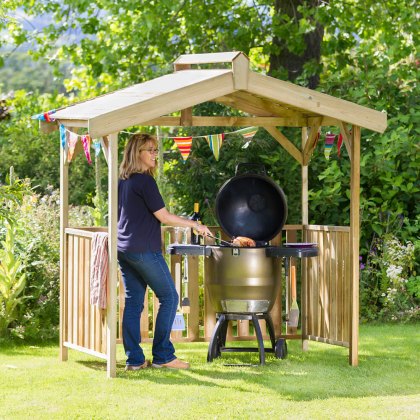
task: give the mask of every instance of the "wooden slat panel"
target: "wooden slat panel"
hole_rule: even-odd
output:
[[[148,287],[146,290],[144,301],[144,309],[140,319],[140,329],[141,341],[145,341],[149,340],[149,311],[150,291]],[[152,310],[151,316],[153,316],[153,312]],[[154,299],[153,297],[150,299]]]
[[[281,277],[281,281],[278,294],[275,298],[275,301],[272,309],[270,313],[273,323],[273,325],[276,337],[282,334],[283,323],[282,312],[282,288],[283,280]],[[279,235],[278,235],[270,241],[272,246],[280,246],[282,242],[282,233],[281,231]],[[278,264],[281,265],[283,264],[283,259],[279,259]],[[282,277],[282,269],[283,268],[279,267],[279,272]],[[287,228],[284,225],[283,229]]]
[[[74,281],[73,276],[74,276],[73,272],[74,266],[74,237],[69,237],[68,250],[68,280],[67,284],[68,288],[67,287],[68,302],[67,321],[68,333],[65,341],[73,342],[73,313],[74,309],[73,302],[73,285]]]
[[[117,337],[122,340],[122,324],[123,314],[125,302],[125,292],[124,285],[122,277],[120,270],[119,272],[118,301],[119,302],[118,321],[118,333]],[[147,296],[147,292],[146,290],[146,294]],[[147,308],[147,306],[144,307]]]
[[[305,324],[306,330],[304,335],[311,339],[311,337],[324,337],[326,344],[349,343],[349,318],[350,308],[349,297],[350,274],[347,268],[349,264],[349,228],[323,227],[316,232],[313,228],[304,232],[308,242],[317,242],[321,251],[318,259],[307,259],[308,281],[307,292],[310,296],[306,296],[307,306],[307,314]],[[317,269],[313,268],[318,265]]]
[[[83,326],[84,330],[83,341],[83,347],[89,348],[90,322],[90,273],[91,251],[91,240],[88,238],[84,238],[84,277],[85,281],[84,294],[84,303],[83,307],[84,309],[84,315]]]
[[[102,332],[101,329],[101,316],[99,308],[95,305],[94,308],[95,317],[94,334],[94,341],[95,339],[94,349],[99,352],[102,352],[101,337]]]
[[[78,271],[79,263],[79,240],[81,239],[76,237],[74,241],[74,251],[73,255],[74,259],[73,270],[73,288],[72,292],[73,310],[72,324],[73,330],[72,340],[71,342],[77,345],[78,344],[77,339],[78,330],[77,332],[78,320],[78,299],[79,277],[79,269]]]
[[[329,284],[330,296],[330,309],[329,313],[330,325],[330,330],[329,337],[334,340],[337,341],[337,309],[337,266],[338,262],[337,247],[337,236],[338,236],[337,232],[332,232],[331,237],[331,250],[330,273],[330,280]]]
[[[204,259],[204,337],[206,341],[209,341],[216,324],[216,314],[211,304],[209,292],[206,280],[209,278],[207,259]]]
[[[193,256],[188,257],[188,295],[190,302],[190,312],[187,317],[188,323],[188,338],[193,341],[198,340],[199,338],[199,320],[200,316],[199,299],[199,264],[200,262],[199,257]]]
[[[84,335],[84,293],[85,287],[84,268],[85,260],[84,256],[85,238],[79,238],[79,264],[78,269],[79,273],[78,275],[79,279],[78,286],[78,316],[77,327],[78,331],[77,340],[77,344],[81,346],[83,345]]]

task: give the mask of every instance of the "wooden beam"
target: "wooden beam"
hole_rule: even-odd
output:
[[[107,376],[111,378],[116,376],[116,339],[117,317],[117,286],[118,278],[117,255],[117,230],[118,190],[118,133],[114,133],[109,136],[109,152],[108,175],[108,242],[109,274],[107,290],[107,314],[106,318],[107,326]]]
[[[279,130],[274,127],[265,126],[262,128],[264,128],[282,145],[284,149],[302,165],[303,163],[303,159],[302,154],[290,140],[282,134]]]
[[[242,55],[246,55],[240,52],[223,52],[221,53],[195,54],[188,54],[182,55],[177,58],[174,63],[175,65],[184,64],[200,64],[223,63],[232,62],[237,56]]]
[[[58,125],[54,122],[50,122],[42,121],[40,119],[39,124],[40,131],[47,134],[55,131],[59,129]]]
[[[243,89],[247,89],[248,84],[249,64],[249,59],[245,55],[241,53],[234,58],[232,62],[232,68],[234,84],[235,89],[239,90]]]
[[[301,195],[302,217],[302,225],[309,225],[309,207],[308,202],[309,204],[308,191],[308,167],[304,160],[302,167],[301,176],[302,184]],[[305,150],[306,144],[308,141],[307,128],[303,127],[301,132],[302,146],[302,150]]]
[[[67,128],[71,126],[71,127],[82,128],[88,128],[88,120],[74,119],[61,119],[56,121],[57,125],[57,129],[59,124],[63,124]]]
[[[298,110],[288,108],[287,105],[272,101],[268,99],[253,95],[245,91],[236,91],[224,97],[214,99],[215,102],[227,103],[226,105],[237,108],[249,113],[261,116],[272,116],[287,117],[300,118],[303,120],[306,118],[304,114]]]
[[[358,125],[381,133],[385,131],[387,124],[387,114],[340,99],[306,88],[297,85],[253,72],[250,72],[249,76],[248,91],[253,94],[268,98],[282,103],[286,103],[291,106],[321,115],[336,118],[345,122]]]
[[[351,158],[352,152],[351,154],[352,145],[351,141],[352,141],[350,132],[349,131],[343,121],[338,121],[338,125],[340,129],[340,132],[343,137],[343,140],[349,157],[351,160]]]
[[[305,146],[303,150],[303,159],[304,165],[308,165],[308,164],[316,146],[319,128],[320,127],[322,122],[322,118],[317,118],[319,119],[314,120],[314,124],[310,129],[310,134],[309,139],[305,142]]]
[[[351,282],[350,289],[351,293],[350,336],[350,340],[349,363],[353,366],[358,366],[358,346],[359,324],[359,252],[360,230],[360,152],[361,130],[359,126],[353,126],[351,147],[351,163],[350,220],[351,268]]]
[[[303,122],[298,120],[293,121],[289,118],[273,117],[216,117],[196,116],[192,116],[191,126],[285,126],[300,127]],[[164,126],[171,127],[182,126],[180,117],[164,116],[143,122],[142,125],[157,126]]]
[[[67,275],[67,243],[65,230],[68,226],[69,222],[68,177],[69,166],[67,160],[67,149],[62,147],[60,142],[59,151],[60,149],[60,356],[60,360],[64,361],[68,360],[68,350],[64,343],[68,340],[67,333],[68,332],[67,321],[68,304]]]
[[[307,334],[307,319],[308,297],[308,292],[307,259],[303,258],[301,261],[301,300],[300,304],[302,316],[301,317],[302,343],[302,350],[304,351],[308,350],[309,343],[308,339],[304,338]],[[308,176],[308,167],[305,163],[305,158],[301,170],[301,221],[302,225],[307,225],[309,219]],[[304,150],[308,141],[308,131],[306,127],[303,127],[301,132],[302,150]],[[306,241],[304,230],[302,233],[302,241]]]
[[[108,165],[109,167],[109,141],[108,136],[104,136],[102,137],[101,138],[101,145],[102,149],[106,162]]]
[[[194,108],[191,107],[181,110],[181,114],[180,121],[181,126],[185,126],[188,127],[192,126],[192,113],[193,109]]]

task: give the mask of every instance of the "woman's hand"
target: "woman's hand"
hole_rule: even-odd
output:
[[[207,226],[199,223],[195,223],[194,229],[202,236],[212,235],[210,230],[209,230]]]

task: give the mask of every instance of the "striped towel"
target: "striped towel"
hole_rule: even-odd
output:
[[[100,309],[105,309],[107,305],[107,294],[106,292],[109,272],[108,267],[108,232],[97,232],[93,234],[91,249],[90,286],[90,303],[93,305],[98,305]]]

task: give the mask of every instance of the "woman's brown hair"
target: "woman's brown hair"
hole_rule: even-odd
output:
[[[151,168],[147,170],[143,170],[141,162],[139,159],[139,153],[148,148],[146,147],[150,142],[156,149],[157,145],[157,139],[152,135],[145,133],[136,133],[131,136],[125,148],[119,174],[120,179],[128,179],[132,174],[137,173],[146,173],[153,176],[156,168]]]

